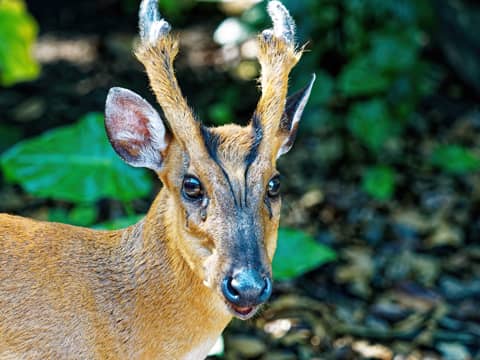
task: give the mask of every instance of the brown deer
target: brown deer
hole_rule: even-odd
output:
[[[268,2],[268,11],[273,21],[273,28],[259,35],[259,59],[261,66],[261,98],[248,126],[228,125],[209,129],[197,121],[182,95],[174,73],[173,62],[178,50],[177,40],[170,33],[170,26],[158,13],[156,0],[143,0],[140,9],[140,42],[135,54],[144,65],[166,121],[139,95],[122,88],[111,88],[106,101],[106,129],[110,142],[122,159],[132,166],[149,168],[157,173],[164,185],[144,219],[132,226],[118,231],[97,231],[62,224],[41,222],[8,215],[0,215],[0,359],[203,359],[233,316],[242,319],[249,319],[269,297],[272,290],[271,262],[275,251],[280,212],[279,177],[275,161],[292,147],[300,118],[312,88],[314,77],[307,87],[287,99],[288,75],[302,54],[294,42],[294,23],[285,7],[278,1]]]

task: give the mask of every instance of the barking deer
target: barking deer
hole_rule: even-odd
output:
[[[118,231],[96,231],[62,224],[41,222],[11,215],[0,215],[0,359],[203,359],[232,317],[248,320],[270,296],[272,289],[271,262],[275,252],[280,211],[279,176],[276,166],[276,159],[290,150],[315,77],[303,90],[287,98],[288,75],[302,55],[295,43],[295,25],[287,10],[279,1],[269,1],[268,12],[273,21],[273,28],[260,33],[258,58],[261,65],[261,97],[248,126],[228,125],[210,128],[197,121],[182,94],[174,74],[173,62],[178,50],[178,41],[170,33],[171,26],[158,13],[156,0],[143,0],[140,9],[140,43],[135,53],[145,67],[153,90],[164,114],[165,120],[140,96],[127,89],[112,88],[107,96],[105,122],[108,137],[113,147],[122,159],[132,166],[148,168],[156,172],[163,186],[144,219],[132,226]]]

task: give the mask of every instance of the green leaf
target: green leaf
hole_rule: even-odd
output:
[[[84,226],[89,226],[95,222],[98,216],[98,210],[96,206],[92,204],[80,204],[75,207],[70,211],[69,215],[70,223],[75,225]]]
[[[74,125],[56,129],[47,132],[36,138],[24,141],[5,152],[0,159],[1,166],[7,181],[20,184],[27,192],[40,197],[47,197],[75,202],[92,202],[105,197],[126,201],[145,196],[151,191],[152,185],[151,179],[145,170],[133,168],[121,161],[108,142],[104,128],[103,115],[96,113],[92,113],[87,115]]]
[[[142,219],[145,215],[139,214],[140,215],[135,215],[124,217],[119,218],[109,221],[98,224],[93,227],[97,229],[109,230],[113,230],[122,229],[132,225],[136,223]]]
[[[163,0],[159,2],[159,6],[161,13],[165,15],[167,19],[168,18],[176,18],[180,16],[192,7],[194,6],[195,2],[194,0]]]
[[[363,175],[362,183],[362,187],[364,191],[365,191],[374,198],[384,201],[391,199],[393,195],[395,188],[395,171],[391,167],[385,166],[377,166],[366,169]]]
[[[433,152],[430,159],[432,164],[440,168],[445,172],[459,175],[480,170],[480,157],[470,150],[459,145],[439,145]]]
[[[209,107],[208,112],[209,117],[214,124],[218,126],[233,122],[233,114],[231,108],[225,103],[216,103],[214,104],[213,104]]]
[[[335,6],[328,4],[321,4],[321,11],[316,11],[311,14],[312,18],[316,21],[315,25],[320,26],[327,29],[333,27],[338,20],[341,16],[339,9]],[[303,13],[308,13],[309,9],[303,9]],[[316,4],[315,3],[309,6],[313,8]]]
[[[418,46],[414,40],[414,36],[403,33],[399,34],[377,34],[373,36],[372,41],[371,59],[375,67],[380,69],[383,71],[396,72],[409,70],[414,66],[417,59],[417,52]]]
[[[397,134],[399,130],[398,125],[393,122],[391,118],[385,101],[378,99],[374,99],[368,101],[355,103],[352,107],[347,117],[348,126],[350,130],[357,138],[374,151],[380,150],[387,140],[391,137]]]
[[[28,13],[22,0],[0,0],[0,85],[9,86],[19,82],[35,79],[38,75],[40,70],[38,63],[32,58],[32,48],[36,38],[38,29],[35,21]]]
[[[98,211],[97,207],[92,204],[79,204],[70,211],[60,208],[54,208],[49,210],[48,217],[49,221],[65,223],[80,226],[89,226],[93,224],[96,220],[98,216]]]
[[[314,269],[327,262],[330,262],[336,259],[336,253],[330,248],[324,245],[317,243],[310,235],[298,230],[286,228],[280,228],[276,253],[273,262],[273,272],[275,280],[287,280],[295,278],[309,271]]]
[[[378,67],[373,66],[368,56],[363,53],[361,56],[353,60],[345,66],[340,74],[338,82],[339,89],[345,96],[350,97],[374,94],[384,92],[391,86],[391,80],[386,75],[382,73]]]

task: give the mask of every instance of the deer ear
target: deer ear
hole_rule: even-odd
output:
[[[164,123],[154,108],[144,99],[132,91],[122,88],[115,87],[109,90],[106,102],[105,117],[105,122],[107,134],[110,142],[115,150],[124,161],[135,167],[145,167],[157,171],[162,168],[164,157],[164,152],[168,145],[168,135]]]
[[[279,135],[281,145],[277,154],[277,158],[289,151],[293,145],[297,132],[299,123],[305,107],[311,93],[312,88],[316,78],[315,74],[313,74],[309,84],[304,88],[287,98],[285,108],[280,126]]]

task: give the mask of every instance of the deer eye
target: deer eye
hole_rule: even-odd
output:
[[[199,200],[203,198],[204,192],[202,185],[199,179],[191,175],[186,175],[183,181],[182,188],[182,192],[185,197],[189,200]]]
[[[269,197],[273,198],[279,196],[280,192],[280,184],[281,184],[279,176],[277,175],[270,180],[267,186],[267,193]]]

